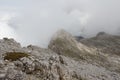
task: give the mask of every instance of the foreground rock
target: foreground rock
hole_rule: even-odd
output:
[[[112,53],[115,51],[113,51],[109,54],[115,54],[111,56],[105,55],[109,53],[104,53],[102,49],[102,46],[100,47],[98,47],[100,44],[99,42],[98,46],[97,46],[93,44],[95,41],[95,44],[97,40],[95,40],[91,43],[88,39],[83,39],[79,41],[81,42],[77,42],[72,35],[67,32],[63,30],[61,30],[56,33],[56,34],[51,40],[49,45],[49,49],[44,49],[36,46],[30,45],[26,47],[21,47],[19,43],[18,43],[12,39],[7,39],[7,38],[0,40],[0,55],[1,53],[0,60],[0,80],[120,80],[120,71],[119,73],[120,68],[119,66],[120,62],[119,60],[120,56],[114,56],[119,54],[117,53]],[[119,43],[118,45],[120,39],[115,37],[113,38],[109,37],[113,40],[115,39],[116,41],[109,44],[114,46],[116,45],[119,49],[120,46]],[[105,35],[103,34],[99,34],[97,37],[98,40],[101,39],[101,38],[107,40],[100,35]],[[100,40],[101,42],[102,45],[102,41],[102,40]],[[106,45],[105,42],[104,45]],[[99,50],[100,48],[101,50],[101,51]],[[115,47],[110,47],[113,48]]]

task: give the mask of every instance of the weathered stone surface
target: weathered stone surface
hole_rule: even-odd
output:
[[[19,43],[12,39],[9,39],[5,38],[0,40],[0,80],[120,80],[120,66],[119,68],[120,62],[119,50],[120,44],[120,40],[119,36],[115,36],[106,34],[107,33],[102,33],[98,34],[95,38],[87,39],[81,39],[80,42],[77,42],[72,35],[67,32],[63,30],[57,32],[50,42],[49,47],[49,49],[46,49],[31,45],[27,47],[22,48]],[[6,52],[17,52],[15,53],[20,52],[25,53],[29,53],[29,56],[21,57],[13,61],[9,60],[4,60],[4,55],[5,57]],[[110,48],[107,47],[108,45],[113,49],[109,50]],[[103,51],[106,46],[107,48],[104,50],[108,51]],[[107,53],[110,52],[110,54]]]

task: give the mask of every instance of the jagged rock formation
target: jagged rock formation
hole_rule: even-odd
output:
[[[120,65],[120,36],[111,35],[104,32],[101,32],[97,34],[97,36],[92,38],[80,40],[82,41],[79,42],[89,47],[93,47],[91,48],[96,49],[96,52],[99,52],[97,53],[105,57],[106,57],[107,61],[108,61],[108,65],[105,65],[103,66],[110,70],[118,72],[120,72],[119,68],[120,69],[119,63]]]
[[[56,33],[58,34],[55,34],[50,42],[49,46],[48,47],[52,50],[59,54],[59,55],[63,55],[71,57],[80,57],[79,53],[81,52],[79,51],[77,42],[72,36],[72,35],[63,30],[61,30]]]
[[[63,30],[59,30],[61,31],[58,31],[56,35],[54,36],[53,37],[51,41],[50,40],[49,48],[55,52],[61,55],[68,56],[72,58],[78,59],[79,60],[83,60],[93,64],[94,64],[106,65],[104,64],[109,65],[108,63],[109,63],[106,59],[106,57],[96,53],[99,53],[94,49],[85,45],[81,43],[78,43],[72,35],[67,32]]]
[[[119,68],[120,62],[120,49],[120,37],[107,34],[102,32],[100,33],[95,37],[88,39],[83,39],[79,40],[79,42],[75,40],[75,39],[72,35],[67,32],[63,30],[59,30],[53,37],[50,42],[48,49],[44,49],[36,46],[30,45],[26,47],[21,47],[21,45],[14,40],[5,38],[0,40],[0,80],[120,80],[120,66]]]
[[[119,55],[120,55],[120,36],[109,35],[109,34],[102,32],[101,32],[97,34],[97,36],[92,38],[86,39],[81,40],[80,42],[90,47],[94,47],[99,49],[100,50],[104,53],[110,54],[110,55],[114,53],[114,54]]]

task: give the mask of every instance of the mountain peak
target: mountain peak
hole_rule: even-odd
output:
[[[113,36],[105,32],[100,32],[95,36],[98,37],[108,37]]]
[[[62,29],[60,30],[59,30],[53,35],[52,40],[53,40],[57,38],[63,38],[61,39],[68,38],[74,38],[70,36],[73,36],[68,32]]]

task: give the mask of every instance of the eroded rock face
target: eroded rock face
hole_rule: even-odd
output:
[[[75,37],[71,37],[73,36],[67,32],[63,30],[61,30],[57,32],[53,37],[50,42],[49,46],[48,47],[52,50],[59,54],[60,55],[62,55],[72,57],[76,57],[81,58],[80,53],[83,53],[79,50],[77,42],[74,38]]]
[[[109,63],[106,57],[101,55],[97,53],[97,51],[92,48],[85,45],[81,43],[77,42],[73,36],[67,32],[63,30],[61,30],[57,32],[53,38],[52,38],[48,47],[55,52],[60,55],[65,55],[63,56],[69,57],[80,60],[86,61],[90,63],[102,65],[106,64],[106,65],[108,64],[109,66]]]
[[[0,55],[1,53],[0,62],[0,80],[120,80],[120,74],[119,69],[120,71],[119,63],[120,65],[120,59],[119,61],[120,56],[114,56],[117,54],[110,56],[104,54],[107,54],[99,50],[100,49],[103,47],[94,46],[93,42],[97,43],[97,41],[96,40],[103,42],[105,42],[101,40],[109,40],[108,38],[112,39],[112,41],[115,37],[115,42],[114,42],[110,43],[110,45],[114,45],[113,44],[119,47],[118,43],[119,39],[120,38],[116,37],[110,36],[106,39],[102,37],[103,35],[106,36],[106,34],[101,33],[96,39],[91,42],[88,41],[90,40],[85,39],[79,40],[82,42],[77,42],[72,35],[67,32],[63,30],[61,30],[56,33],[56,34],[52,39],[49,45],[49,49],[46,49],[31,45],[30,45],[27,47],[22,48],[19,43],[18,43],[14,40],[5,38],[0,40]],[[30,55],[28,56],[23,56],[14,60],[8,59],[5,60],[4,57],[6,53],[7,52],[14,52],[16,55],[19,51],[19,55],[21,51],[21,53],[26,53]],[[86,42],[89,42],[89,45],[87,45],[88,43]]]
[[[13,62],[6,61],[2,61],[2,64],[0,64],[1,68],[0,66],[0,80],[27,80],[25,78],[26,74],[20,70],[17,69]]]
[[[9,39],[11,40],[9,43],[11,44],[6,44],[8,43],[3,40],[3,43],[2,41],[1,45],[5,45],[6,46],[2,46],[1,50],[4,50],[5,47],[5,50],[2,54],[1,58],[0,59],[0,80],[31,80],[29,79],[34,80],[72,80],[73,77],[70,76],[72,76],[72,72],[69,71],[65,65],[66,65],[66,64],[63,58],[52,51],[48,49],[44,49],[34,46],[30,46],[26,48],[22,48],[18,43],[13,40]],[[24,52],[29,52],[29,56],[25,57],[21,57],[17,59],[13,60],[10,59],[6,60],[4,58],[5,55],[3,55],[7,53],[5,52],[13,52],[14,54],[18,54],[21,50],[22,54]],[[10,40],[8,39],[7,39],[8,42]],[[17,45],[16,47],[13,45]],[[14,50],[14,51],[12,50],[13,48]],[[10,56],[12,55],[8,55]],[[14,56],[13,54],[12,56]],[[10,58],[12,57],[8,57]]]
[[[4,56],[4,53],[8,52],[12,52],[16,51],[19,52],[17,51],[23,52],[24,51],[21,46],[20,43],[16,42],[14,39],[2,38],[4,39],[0,39],[0,57],[1,59],[3,54]]]
[[[119,68],[119,63],[120,65],[118,58],[120,57],[111,56],[113,57],[109,56],[109,57],[107,56],[105,52],[108,52],[112,53],[113,54],[117,51],[118,53],[116,54],[119,54],[119,48],[120,46],[119,41],[120,43],[119,39],[120,40],[119,36],[116,36],[110,35],[106,33],[102,32],[98,33],[96,37],[94,38],[89,39],[91,40],[87,39],[81,39],[80,42],[76,42],[74,38],[73,39],[72,35],[67,32],[63,30],[59,31],[58,31],[55,36],[54,36],[50,42],[49,48],[56,52],[57,53],[61,55],[62,55],[74,58],[74,57],[81,61],[82,60],[87,62],[88,63],[106,68],[108,70],[112,71],[119,72],[120,66]],[[110,46],[111,48],[113,50],[110,50],[110,48],[107,48],[105,47]],[[106,48],[105,49],[106,50],[102,49],[102,48]],[[102,51],[106,51],[104,52]],[[115,48],[115,51],[114,50]]]
[[[40,60],[40,59],[33,56],[21,58],[20,60],[14,61],[13,62],[7,61],[2,62],[1,64],[0,73],[1,71],[0,75],[0,79],[3,80],[7,80],[5,79],[12,80],[29,80],[28,75],[32,75],[36,78],[31,80],[34,80],[39,79],[39,80],[43,79],[41,80],[73,80],[74,77],[70,77],[73,75],[73,72],[68,70],[67,67],[64,66],[67,65],[63,63],[63,61],[62,57],[56,56],[52,55],[54,56],[50,56],[49,59],[44,60]],[[60,60],[62,59],[62,61]]]

